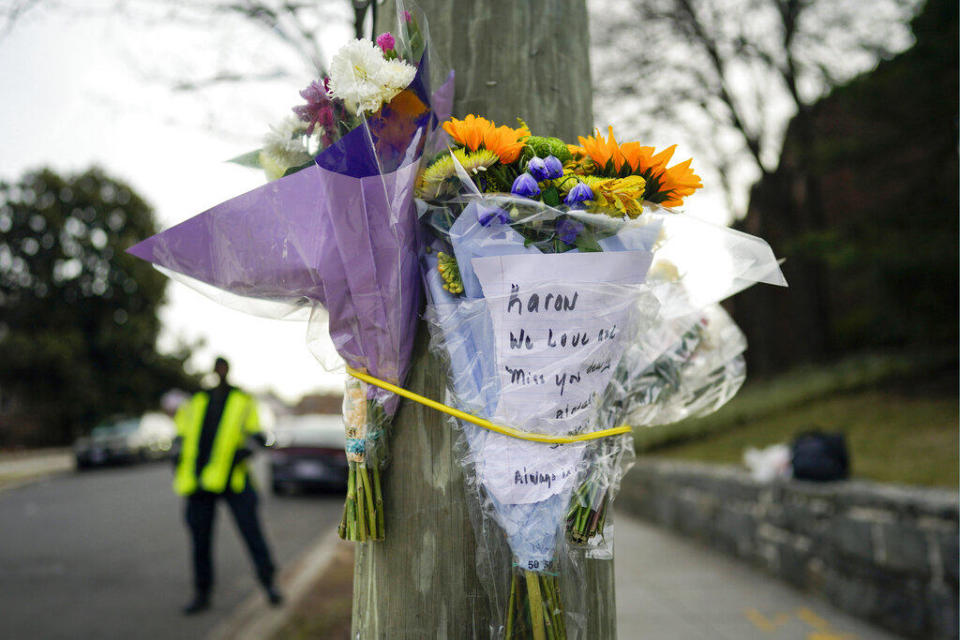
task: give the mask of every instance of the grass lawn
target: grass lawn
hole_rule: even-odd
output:
[[[294,611],[284,626],[273,636],[273,640],[303,640],[312,639],[335,640],[349,640],[351,627],[354,550],[352,545],[339,545],[334,558],[318,580],[309,590],[307,595],[295,605]]]
[[[700,438],[663,446],[647,453],[652,456],[720,463],[742,464],[743,451],[748,447],[763,447],[780,442],[788,442],[796,433],[816,427],[829,431],[843,431],[847,437],[854,477],[887,482],[956,488],[958,483],[958,399],[954,374],[951,383],[905,385],[901,382],[893,386],[866,389],[809,399],[797,405],[744,421],[729,424],[726,428]]]

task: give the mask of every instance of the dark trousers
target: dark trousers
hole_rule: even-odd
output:
[[[272,586],[275,568],[268,547],[262,532],[257,513],[257,504],[258,500],[256,492],[248,485],[241,493],[233,493],[228,490],[221,494],[199,491],[187,497],[186,502],[185,518],[191,534],[194,575],[194,583],[197,593],[205,594],[209,592],[213,583],[212,547],[212,536],[218,498],[222,498],[227,502],[254,564],[260,582],[265,586]]]

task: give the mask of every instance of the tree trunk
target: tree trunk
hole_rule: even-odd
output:
[[[405,400],[396,416],[391,437],[391,464],[383,476],[386,530],[386,541],[356,546],[352,637],[365,639],[494,638],[504,621],[497,614],[496,598],[505,598],[510,555],[499,529],[484,542],[495,549],[495,565],[502,562],[504,584],[491,584],[501,576],[500,567],[484,567],[482,577],[478,572],[475,540],[463,475],[454,445],[457,435],[442,415],[433,410]],[[587,11],[584,0],[534,0],[529,2],[450,0],[419,0],[429,23],[434,70],[456,70],[455,117],[474,113],[511,126],[521,116],[535,133],[572,140],[592,130],[591,81],[589,68]],[[584,560],[583,583],[563,582],[566,600],[583,599],[586,609],[586,638],[614,638],[616,629],[612,561]],[[421,323],[407,387],[430,398],[443,399],[446,373],[440,361],[428,352],[426,323]],[[378,33],[393,28],[394,8],[390,2],[378,8]],[[575,594],[575,586],[586,590]]]

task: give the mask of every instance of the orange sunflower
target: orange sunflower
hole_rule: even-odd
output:
[[[525,141],[530,135],[530,131],[525,126],[517,129],[506,126],[493,127],[491,122],[491,127],[485,132],[483,143],[485,148],[498,156],[502,164],[510,164],[516,161],[525,145]]]
[[[682,205],[684,197],[689,196],[702,186],[700,178],[692,171],[690,159],[667,169],[667,166],[675,151],[677,144],[655,153],[655,147],[642,145],[638,142],[628,142],[618,145],[610,127],[607,140],[598,134],[594,137],[580,139],[585,154],[590,156],[600,167],[607,167],[606,163],[612,161],[617,174],[622,176],[626,172],[644,177],[647,181],[647,189],[643,198],[656,203],[671,207]]]
[[[609,138],[605,139],[596,129],[594,136],[578,138],[583,153],[591,158],[596,165],[603,170],[607,169],[608,162],[612,162],[614,174],[618,174],[624,162],[624,157],[614,136],[611,125],[608,129]]]
[[[451,136],[456,143],[464,146],[474,152],[484,140],[486,132],[494,127],[493,123],[485,118],[469,114],[462,120],[455,118],[451,118],[442,125],[443,129]]]
[[[667,169],[663,174],[660,181],[660,191],[667,196],[660,204],[670,207],[682,206],[683,198],[690,195],[703,186],[700,177],[696,175],[690,167],[692,159],[688,159],[684,162]]]
[[[475,151],[481,146],[497,155],[501,163],[508,164],[515,162],[524,146],[526,138],[530,136],[530,132],[526,126],[516,129],[506,126],[498,126],[485,118],[469,114],[462,120],[451,118],[442,125],[444,130],[449,134],[457,144],[467,147],[470,151]]]

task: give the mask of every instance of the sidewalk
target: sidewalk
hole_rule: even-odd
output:
[[[0,491],[20,485],[34,479],[55,473],[69,471],[74,469],[74,460],[70,449],[44,449],[32,451],[0,454]]]
[[[834,608],[828,603],[798,591],[758,570],[674,534],[618,512],[615,521],[617,625],[620,640],[752,640],[894,640],[898,638]]]

